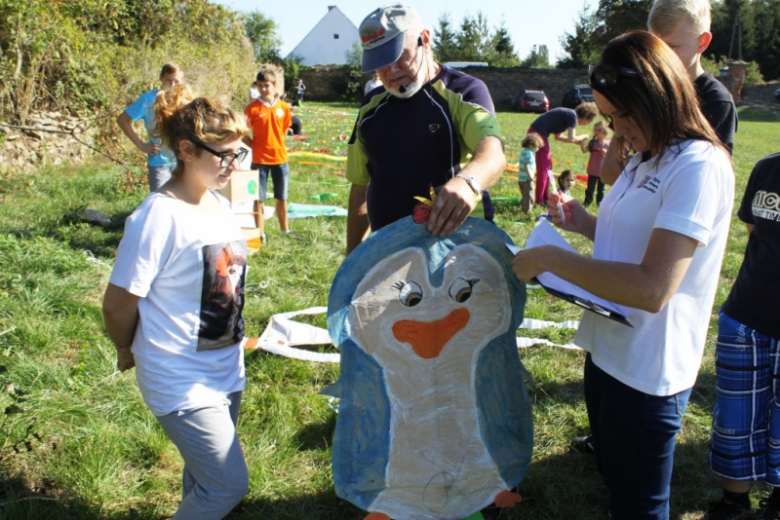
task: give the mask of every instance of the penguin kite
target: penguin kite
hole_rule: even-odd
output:
[[[521,498],[510,491],[522,480],[530,464],[533,441],[532,409],[524,382],[527,376],[517,353],[515,332],[523,319],[525,288],[511,270],[512,255],[504,245],[512,240],[495,225],[470,217],[456,231],[441,238],[431,234],[424,223],[416,224],[411,215],[379,230],[353,251],[341,266],[331,288],[328,310],[328,331],[341,353],[341,379],[324,392],[340,398],[332,456],[336,494],[370,513],[367,520],[456,520],[465,518],[493,503],[501,507],[517,503]]]

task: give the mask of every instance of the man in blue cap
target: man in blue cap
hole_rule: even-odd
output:
[[[413,7],[403,4],[393,4],[376,9],[363,20],[359,29],[363,50],[362,69],[365,73],[376,69],[385,88],[372,91],[364,99],[349,144],[347,170],[347,178],[351,183],[347,237],[347,255],[363,241],[369,233],[413,213],[416,196],[428,198],[432,186],[438,190],[438,197],[430,213],[428,228],[433,234],[444,235],[455,230],[478,205],[483,190],[496,182],[506,166],[503,144],[491,97],[483,81],[437,63],[433,58],[431,31],[425,28]]]

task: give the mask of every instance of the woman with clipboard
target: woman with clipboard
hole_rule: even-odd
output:
[[[564,230],[581,234],[594,241],[592,259],[550,245],[521,250],[513,261],[516,275],[527,283],[543,272],[550,272],[599,297],[629,308],[628,320],[632,328],[590,312],[584,314],[574,343],[588,351],[585,364],[585,398],[599,468],[609,492],[611,517],[615,520],[668,519],[674,443],[701,361],[729,227],[734,195],[733,167],[729,156],[700,110],[695,91],[678,56],[658,38],[645,31],[631,31],[612,40],[603,51],[598,64],[590,68],[589,79],[598,105],[613,130],[624,170],[602,203],[598,217],[590,215],[576,199],[550,194],[553,222]]]

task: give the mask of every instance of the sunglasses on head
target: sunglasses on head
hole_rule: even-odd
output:
[[[631,68],[623,67],[607,64],[590,65],[588,72],[590,85],[594,87],[599,87],[612,86],[616,84],[621,76],[628,77],[639,77],[639,73],[635,70]]]
[[[197,141],[192,141],[196,146],[220,158],[220,168],[228,168],[234,161],[241,163],[250,151],[242,147],[236,152],[218,152],[203,144]]]

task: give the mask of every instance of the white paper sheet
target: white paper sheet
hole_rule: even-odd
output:
[[[577,286],[553,274],[545,272],[537,276],[538,281],[546,287],[590,301],[610,311],[626,316],[628,312],[627,308],[600,298]],[[541,220],[537,224],[528,239],[526,245],[527,249],[544,245],[552,245],[571,252],[576,252],[574,248],[567,242],[547,220]],[[509,250],[516,254],[521,249],[507,244]]]

